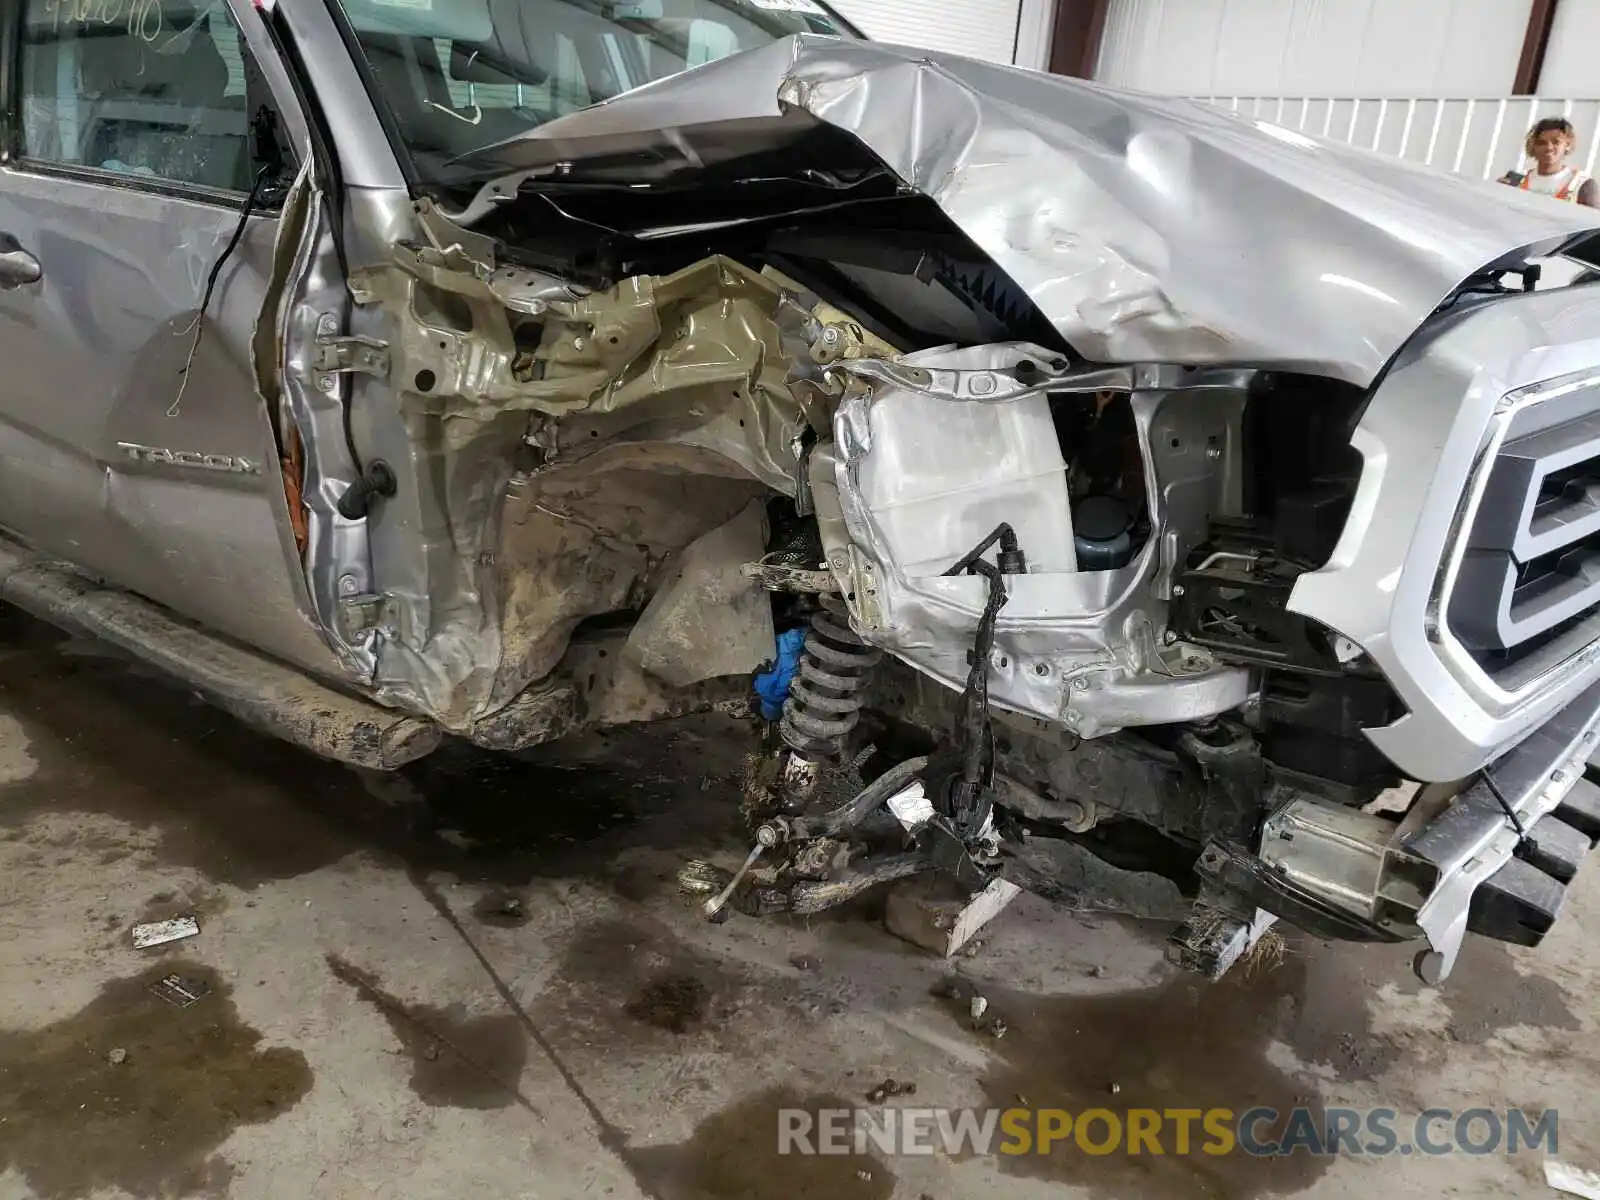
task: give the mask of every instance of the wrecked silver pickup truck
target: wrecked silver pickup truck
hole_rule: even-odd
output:
[[[975,891],[1000,876],[1070,904],[1117,892],[1186,905],[1173,956],[1215,976],[1278,916],[1324,937],[1425,941],[1424,977],[1448,974],[1466,931],[1535,944],[1600,828],[1600,791],[1583,778],[1600,726],[1600,287],[1535,287],[1539,261],[1589,262],[1599,213],[1417,170],[1198,106],[865,42],[811,0],[276,0],[118,4],[6,0],[22,33],[0,182],[1,598],[135,652],[247,720],[327,757],[392,770],[452,735],[511,751],[590,727],[680,714],[765,689],[773,755],[751,788],[756,847],[729,900],[744,911],[813,910],[888,879],[941,870]],[[840,801],[869,725],[906,756]]]

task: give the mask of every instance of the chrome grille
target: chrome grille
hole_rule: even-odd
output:
[[[1512,409],[1477,506],[1448,605],[1450,631],[1497,684],[1512,692],[1600,638],[1600,381],[1590,377],[1579,386]]]

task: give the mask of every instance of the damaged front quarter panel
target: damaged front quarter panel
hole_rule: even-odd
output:
[[[633,277],[587,295],[555,278],[497,263],[492,242],[451,225],[424,204],[419,213],[429,243],[399,247],[391,263],[355,274],[351,290],[363,304],[380,305],[394,321],[387,371],[414,445],[426,452],[445,529],[424,532],[450,549],[436,564],[428,603],[394,615],[379,631],[380,677],[404,679],[445,727],[464,732],[558,669],[574,632],[584,620],[637,611],[669,576],[676,556],[771,492],[793,494],[800,432],[818,415],[805,385],[790,387],[792,352],[782,318],[784,293],[775,282],[726,258],[711,257],[670,275]],[[686,682],[680,646],[673,683]]]
[[[1000,519],[1016,526],[1030,567],[1010,580],[990,665],[992,702],[1093,737],[1124,727],[1203,719],[1244,703],[1248,678],[1194,648],[1168,646],[1158,583],[1201,538],[1210,513],[1228,508],[1227,456],[1202,449],[1237,444],[1243,392],[1235,375],[1152,370],[1073,375],[1067,360],[1033,345],[1003,344],[900,356],[827,305],[802,305],[785,282],[724,257],[706,258],[668,276],[633,276],[593,294],[497,260],[489,240],[460,230],[424,206],[428,244],[400,247],[391,263],[353,279],[355,294],[390,313],[398,330],[388,349],[388,372],[416,445],[430,448],[452,550],[431,611],[386,623],[377,642],[384,671],[416,682],[432,716],[459,731],[508,706],[532,685],[559,674],[573,635],[586,620],[639,613],[665,583],[681,587],[686,552],[770,494],[794,495],[805,430],[822,432],[809,468],[826,557],[862,636],[958,690],[984,603],[983,580],[943,573]],[[1090,392],[1112,384],[1128,392],[1145,458],[1154,534],[1125,568],[1080,571],[1075,560],[1067,473],[1051,422],[1047,391]],[[637,664],[672,661],[669,686],[693,684],[694,645],[629,646]],[[770,619],[723,632],[731,643],[770,644]],[[759,664],[714,655],[705,645],[706,672]],[[760,557],[760,537],[738,540],[750,562]],[[730,601],[727,620],[765,610]]]

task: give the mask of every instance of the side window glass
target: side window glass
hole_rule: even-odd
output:
[[[251,188],[244,42],[226,6],[218,0],[25,0],[20,60],[23,157],[240,192]]]

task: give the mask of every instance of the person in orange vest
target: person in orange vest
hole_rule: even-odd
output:
[[[1550,196],[1555,199],[1600,208],[1600,185],[1590,174],[1567,162],[1576,142],[1575,130],[1570,122],[1562,118],[1554,117],[1539,120],[1528,133],[1525,144],[1526,155],[1533,162],[1533,169],[1525,173],[1510,172],[1499,181],[1526,191]]]

